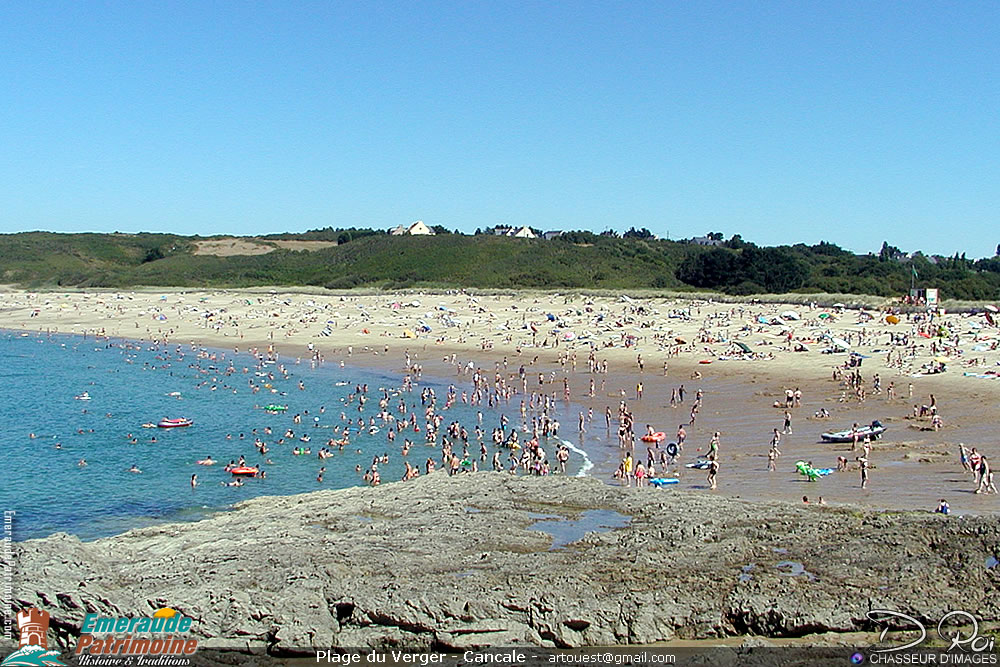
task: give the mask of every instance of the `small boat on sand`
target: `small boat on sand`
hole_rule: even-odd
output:
[[[886,427],[882,425],[880,421],[874,420],[871,424],[857,428],[834,432],[822,433],[821,437],[824,442],[838,443],[853,442],[856,434],[858,441],[862,441],[866,436],[873,440],[877,439],[886,431]]]

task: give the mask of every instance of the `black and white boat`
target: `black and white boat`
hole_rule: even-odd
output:
[[[873,440],[877,439],[886,431],[886,427],[878,420],[874,420],[870,425],[863,426],[837,432],[830,432],[821,434],[821,438],[825,442],[840,443],[853,442],[856,435],[859,442],[862,441],[866,436]]]

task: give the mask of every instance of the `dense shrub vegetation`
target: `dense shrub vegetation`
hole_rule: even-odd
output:
[[[339,245],[310,250],[277,249],[266,254],[223,256],[193,254],[197,243],[205,238],[158,234],[62,234],[34,232],[0,236],[0,281],[28,286],[126,287],[136,285],[227,287],[263,285],[307,285],[337,288],[368,286],[391,288],[422,286],[500,288],[535,287],[564,288],[693,288],[737,294],[800,292],[853,293],[886,296],[905,294],[915,270],[919,285],[939,287],[945,299],[994,300],[1000,298],[1000,257],[972,261],[959,254],[952,257],[908,256],[886,243],[878,253],[857,255],[832,244],[759,247],[737,236],[713,246],[653,239],[647,230],[630,229],[624,234],[572,231],[552,240],[511,238],[487,234],[467,235],[451,233],[428,236],[391,236],[375,229],[325,229],[256,238],[264,244],[280,240],[334,241]]]

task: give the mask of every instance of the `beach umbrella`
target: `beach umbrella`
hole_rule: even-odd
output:
[[[989,311],[995,313],[1000,312],[1000,309],[997,308],[997,306],[991,305],[986,305],[985,308]]]
[[[893,325],[898,324],[900,320],[897,316],[894,315],[890,315],[886,317],[886,322]]]
[[[800,318],[799,314],[794,311],[785,311],[781,313],[781,317],[788,320],[799,320]]]
[[[828,313],[824,312],[817,316],[821,319],[827,319],[831,317],[832,316]]]

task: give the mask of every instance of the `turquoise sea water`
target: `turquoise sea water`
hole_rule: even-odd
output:
[[[383,386],[392,393],[400,385],[400,375],[332,364],[315,367],[286,358],[258,369],[251,355],[173,345],[161,348],[148,344],[7,332],[0,334],[0,400],[6,407],[0,427],[0,510],[15,510],[14,540],[22,540],[64,531],[88,540],[164,520],[193,520],[258,495],[282,495],[363,484],[362,473],[377,455],[388,454],[390,462],[378,464],[383,483],[401,479],[405,467],[400,450],[404,436],[414,442],[407,459],[422,470],[428,456],[440,465],[440,446],[425,446],[423,433],[405,432],[389,443],[384,426],[376,435],[358,429],[357,418],[377,415]],[[433,387],[444,425],[457,420],[470,431],[470,455],[478,459],[479,445],[473,434],[478,410],[483,410],[483,430],[492,456],[491,430],[499,424],[499,411],[458,403],[443,411],[448,382],[427,377],[402,397],[424,423],[419,389]],[[223,485],[233,477],[222,466],[243,454],[250,466],[270,458],[266,479],[247,479],[242,488]],[[350,446],[321,461],[316,452],[343,427],[342,412],[353,422]],[[143,428],[142,424],[180,416],[195,420],[190,428]],[[370,386],[364,412],[343,402],[358,384]],[[254,448],[254,428],[271,450],[264,458]],[[289,405],[286,414],[268,414],[259,407],[271,403]],[[588,464],[578,452],[573,452],[570,473]],[[399,395],[392,395],[387,409],[398,417]],[[207,455],[220,462],[213,467],[196,464]],[[293,447],[311,447],[312,455],[293,455]],[[513,404],[504,410],[515,424],[518,410]],[[274,388],[251,392],[250,381]],[[276,444],[289,428],[295,432],[284,444]],[[319,467],[327,468],[322,483],[317,482]],[[191,489],[191,474],[198,474],[198,487]],[[302,415],[302,424],[293,424],[294,414]],[[285,377],[277,370],[282,363],[289,374]],[[91,400],[76,399],[86,391]],[[273,372],[275,380],[258,375]],[[457,385],[459,394],[471,385]],[[312,442],[298,441],[306,433]],[[142,473],[128,472],[134,464]]]

